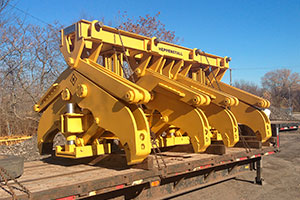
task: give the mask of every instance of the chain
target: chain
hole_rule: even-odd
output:
[[[14,191],[13,190],[13,189],[9,183],[8,184],[8,179],[6,178],[7,177],[15,182],[22,190],[22,191],[28,195],[28,199],[32,199],[31,194],[31,192],[23,185],[10,175],[4,168],[0,167],[0,175],[2,179],[3,181],[4,179],[5,184],[8,188],[11,193],[11,194],[13,198],[13,199],[17,199]],[[6,177],[4,176],[6,175]]]
[[[158,168],[160,170],[162,170],[162,167],[160,166],[157,154],[159,154],[160,157],[163,163],[165,168],[167,167],[167,166],[164,160],[162,154],[161,156],[161,152],[156,142],[156,137],[154,133],[152,132],[151,131],[152,140],[151,138],[152,147],[156,162],[157,162]]]
[[[207,77],[209,81],[211,86],[212,86],[213,89],[214,87],[214,85],[213,85],[211,80],[207,74],[206,78]]]
[[[241,133],[242,132],[240,127],[238,127],[239,132],[239,136],[241,139],[244,147],[247,153],[251,152],[251,149],[244,137]]]
[[[4,176],[8,174],[5,173],[5,169],[1,167],[0,168],[0,175],[2,179],[3,181],[4,179],[5,184],[8,188],[11,194],[13,199],[16,199],[16,196],[14,191],[13,190],[13,189],[8,182],[8,179]]]
[[[201,51],[204,55],[210,68],[210,72],[213,74],[213,78],[214,78],[219,89],[221,92],[221,89],[219,85],[218,80],[217,80],[215,75],[210,64],[206,54],[204,51]],[[209,80],[211,84],[212,84],[209,77],[208,78]]]
[[[116,29],[118,32],[118,33],[122,47],[122,48],[125,58],[126,61],[129,66],[129,69],[132,73],[132,69],[130,65],[129,60],[126,54],[126,52],[122,39],[120,31],[117,27]],[[129,75],[127,69],[125,69],[125,68],[122,64],[122,68],[124,72],[126,77],[132,81],[135,82],[134,77],[135,76],[131,76],[130,73]]]

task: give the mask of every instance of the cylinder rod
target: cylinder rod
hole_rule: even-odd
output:
[[[67,103],[67,113],[74,113],[74,104],[72,103]]]

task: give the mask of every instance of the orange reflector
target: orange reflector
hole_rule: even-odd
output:
[[[69,197],[65,197],[57,199],[55,200],[75,200],[76,196],[67,196]]]
[[[159,186],[160,182],[161,181],[155,181],[151,182],[151,187]]]
[[[121,185],[116,186],[116,189],[120,189],[124,188],[124,185],[123,184]]]
[[[246,160],[248,158],[246,157],[241,157],[240,160]]]

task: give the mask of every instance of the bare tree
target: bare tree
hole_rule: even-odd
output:
[[[10,1],[11,0],[0,0],[0,13],[2,13],[2,12],[7,6]]]
[[[261,88],[256,84],[252,82],[249,82],[244,80],[234,81],[234,86],[240,89],[248,92],[258,96],[263,96],[263,92]]]
[[[288,107],[292,104],[293,108],[297,110],[299,110],[299,101],[295,100],[298,98],[299,100],[300,84],[300,77],[299,73],[292,73],[291,70],[287,69],[279,69],[277,70],[271,71],[265,74],[262,78],[262,85],[264,89],[268,90],[270,94],[271,102],[274,106],[279,107],[287,108]]]
[[[117,27],[120,28],[120,29],[135,33],[150,37],[156,37],[164,41],[173,43],[177,43],[181,40],[177,37],[176,38],[175,32],[166,29],[166,25],[161,22],[158,18],[159,18],[160,12],[153,16],[150,16],[148,13],[145,17],[141,16],[137,19],[128,17],[127,12],[121,13],[119,11],[120,19],[120,25]]]
[[[53,82],[57,77],[65,66],[63,59],[59,50],[59,32],[60,26],[55,24],[44,27],[27,23],[26,20],[22,20],[15,18],[14,22],[6,24],[0,31],[1,37],[0,66],[0,124],[1,134],[31,134],[35,132],[39,116],[32,110],[32,107],[45,91]]]

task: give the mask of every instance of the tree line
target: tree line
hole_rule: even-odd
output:
[[[273,107],[281,108],[293,111],[300,112],[300,74],[296,72],[293,72],[289,69],[278,69],[266,73],[261,79],[261,87],[254,83],[241,80],[234,82],[234,86],[251,93],[262,97],[268,99]]]

